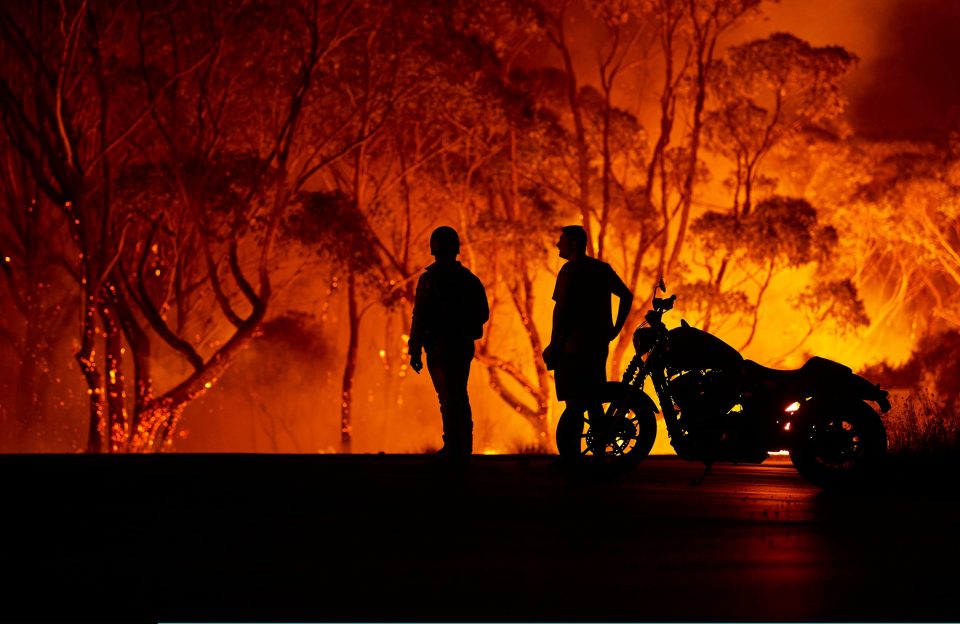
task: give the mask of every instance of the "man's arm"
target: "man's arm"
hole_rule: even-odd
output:
[[[612,290],[613,294],[617,296],[619,300],[617,317],[614,326],[611,341],[617,337],[624,326],[632,306],[633,298],[633,294],[629,289],[611,268],[613,279]]]
[[[551,336],[550,344],[557,348],[561,346],[569,331],[567,326],[569,322],[568,279],[568,275],[565,270],[566,264],[558,274],[553,297],[555,304],[553,312]]]
[[[550,342],[545,348],[542,355],[549,371],[555,367],[555,356],[566,337],[567,331],[566,323],[567,291],[566,276],[562,269],[558,275],[553,298],[556,304],[553,311],[551,337]]]
[[[476,278],[477,289],[478,295],[477,299],[478,303],[478,319],[481,326],[489,320],[490,313],[489,312],[489,305],[485,289],[482,282],[479,278]]]
[[[408,349],[410,357],[410,365],[416,373],[420,373],[423,367],[422,356],[422,350],[427,331],[425,315],[428,303],[427,302],[428,280],[426,272],[419,278],[416,289],[414,306],[412,315],[410,335],[408,343]]]

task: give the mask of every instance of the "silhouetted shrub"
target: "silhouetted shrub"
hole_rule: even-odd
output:
[[[920,340],[908,360],[900,366],[892,367],[885,363],[869,367],[862,372],[864,376],[886,388],[906,388],[918,393],[925,388],[932,388],[936,394],[927,398],[943,413],[954,415],[960,410],[960,331],[953,329],[924,337]]]
[[[892,410],[883,417],[887,431],[890,454],[905,456],[941,456],[960,453],[960,413],[956,410],[948,410],[940,407],[932,394],[925,390],[892,400]]]

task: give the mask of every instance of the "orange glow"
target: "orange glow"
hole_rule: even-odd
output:
[[[56,384],[77,437],[99,428],[104,448],[285,452],[425,452],[441,445],[441,417],[428,368],[417,374],[409,367],[410,316],[417,279],[431,262],[428,234],[440,222],[455,225],[463,241],[459,259],[485,283],[492,316],[476,346],[469,387],[477,453],[550,452],[563,408],[540,355],[551,338],[554,287],[562,262],[554,245],[559,225],[579,223],[589,230],[590,253],[609,263],[633,290],[636,311],[610,349],[607,378],[618,380],[634,351],[629,342],[660,274],[678,301],[664,321],[670,329],[684,321],[719,337],[750,359],[778,369],[797,369],[816,354],[860,370],[879,363],[902,364],[921,340],[960,327],[960,164],[956,127],[936,127],[936,141],[919,134],[894,140],[862,132],[869,110],[897,106],[861,96],[883,85],[885,24],[855,18],[869,3],[796,2],[772,3],[716,23],[697,23],[697,3],[619,3],[617,23],[606,23],[592,2],[547,3],[542,10],[571,12],[519,25],[480,2],[468,25],[454,19],[430,37],[465,29],[452,40],[421,47],[416,40],[435,16],[407,15],[400,5],[387,21],[378,6],[346,14],[345,33],[396,28],[396,51],[360,58],[351,37],[336,38],[298,91],[289,69],[313,64],[248,62],[246,37],[222,37],[235,64],[197,65],[158,106],[133,86],[123,107],[52,101],[36,81],[4,82],[9,111],[70,110],[57,140],[96,136],[97,128],[128,128],[101,158],[57,144],[40,161],[0,170],[4,189],[61,188],[40,198],[24,190],[0,220],[0,272],[21,305],[0,328],[5,350],[47,330],[30,322],[75,313],[64,321],[41,368]],[[124,38],[99,42],[120,73],[179,67],[177,31],[169,45],[124,50]],[[53,70],[75,94],[94,93],[100,64],[79,58]],[[11,76],[39,75],[22,62],[57,51],[56,29],[41,29],[35,54],[11,55]],[[82,168],[81,156],[102,164],[73,186],[29,178]],[[291,218],[304,215],[302,196],[335,196],[298,232]],[[306,47],[295,30],[276,39],[276,58],[293,58]],[[660,32],[656,15],[632,13],[669,5],[677,9],[676,32]],[[33,120],[13,117],[0,133],[31,137]],[[463,72],[431,54],[448,48],[467,61]],[[18,141],[0,140],[1,156],[24,160],[35,150],[10,150]],[[253,167],[238,155],[264,154],[274,144],[275,161]],[[117,28],[139,24],[138,12],[117,8]],[[672,452],[661,419],[654,453]],[[17,241],[17,231],[49,232],[50,240]],[[41,265],[32,249],[49,249],[56,271]],[[176,424],[184,411],[190,418],[190,436],[176,436]],[[271,174],[247,189],[248,166]],[[286,319],[299,329],[266,333],[272,322]],[[569,39],[544,30],[550,23],[569,24]],[[37,227],[18,227],[25,204]],[[165,146],[208,145],[195,155]],[[288,119],[280,136],[266,136],[281,119]],[[124,181],[115,192],[101,170]],[[256,33],[259,20],[237,19]],[[802,409],[799,400],[784,408],[787,415]],[[187,386],[172,404],[162,398]],[[294,236],[315,229],[317,241]]]

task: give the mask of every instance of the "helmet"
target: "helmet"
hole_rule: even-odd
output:
[[[456,256],[460,250],[460,242],[457,232],[452,228],[448,226],[440,226],[433,231],[430,238],[430,247],[432,256]]]

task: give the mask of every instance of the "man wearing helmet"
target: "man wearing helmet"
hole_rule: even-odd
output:
[[[435,257],[435,262],[427,267],[417,284],[409,342],[410,366],[419,374],[423,367],[422,350],[427,353],[427,367],[438,396],[443,426],[444,445],[439,454],[441,458],[462,465],[468,463],[472,452],[472,416],[467,389],[470,365],[474,355],[474,341],[482,336],[483,324],[489,319],[489,310],[485,290],[480,280],[456,259],[460,249],[459,237],[453,228],[442,226],[434,230],[430,239],[431,254]]]

